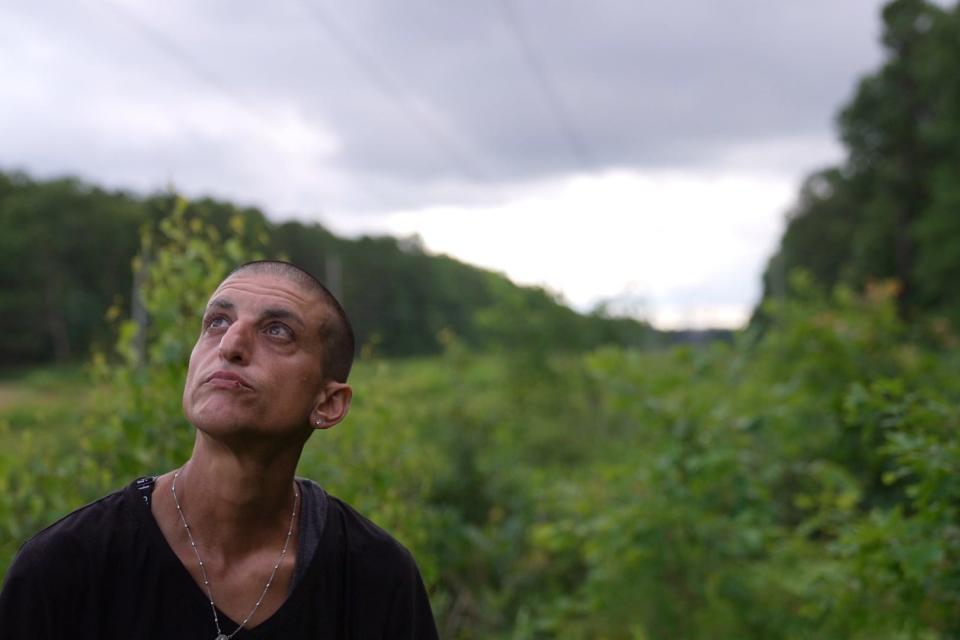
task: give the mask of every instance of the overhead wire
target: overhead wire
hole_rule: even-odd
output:
[[[387,98],[402,115],[409,124],[418,129],[466,176],[477,181],[485,177],[487,173],[481,164],[464,152],[459,141],[449,134],[443,126],[436,124],[431,116],[411,103],[407,97],[407,93],[388,72],[383,69],[374,56],[355,40],[327,13],[321,9],[315,0],[302,3],[311,16],[342,51],[383,95]]]
[[[511,0],[499,0],[504,21],[521,51],[527,67],[534,79],[541,95],[559,131],[575,160],[584,168],[590,168],[592,162],[589,150],[573,123],[564,103],[551,78],[542,59],[532,44],[523,27],[520,17],[512,5]]]
[[[133,13],[112,2],[102,0],[92,5],[104,8],[128,27],[136,31],[153,46],[175,60],[192,74],[198,80],[220,94],[254,119],[261,120],[265,119],[262,113],[246,99],[231,88],[228,84],[211,71],[198,64],[192,56],[164,34],[151,26]]]
[[[149,43],[177,62],[202,83],[219,93],[249,117],[271,127],[273,123],[259,110],[242,96],[235,91],[217,75],[197,63],[193,57],[169,38],[132,13],[107,0],[91,3],[98,7],[105,8],[129,28],[133,29],[146,39]],[[385,208],[390,209],[392,200],[368,184],[364,187],[363,196]]]

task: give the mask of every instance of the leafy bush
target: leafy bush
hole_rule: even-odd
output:
[[[800,274],[793,281],[795,295],[768,307],[765,332],[740,336],[738,343],[642,352],[612,347],[592,351],[556,350],[543,341],[517,342],[509,351],[474,352],[447,331],[438,337],[446,352],[437,358],[406,360],[363,359],[354,371],[355,404],[346,423],[315,435],[304,451],[299,473],[316,479],[394,533],[418,558],[445,638],[947,638],[960,636],[960,386],[956,338],[939,322],[906,324],[896,315],[894,286],[878,283],[861,295],[842,288],[828,294]],[[98,357],[93,365],[100,394],[90,417],[62,426],[70,411],[51,411],[51,425],[0,420],[0,555],[5,565],[20,540],[60,515],[140,474],[166,471],[186,459],[193,436],[178,402],[187,360],[204,300],[231,265],[250,257],[238,237],[223,239],[179,208],[156,236],[146,236],[139,268],[150,322],[144,335],[131,321],[121,322],[116,352]]]

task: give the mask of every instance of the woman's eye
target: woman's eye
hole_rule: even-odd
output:
[[[272,323],[266,328],[266,332],[269,336],[278,338],[291,339],[293,336],[292,331],[285,325],[278,323]]]
[[[207,320],[206,325],[206,330],[221,328],[227,325],[227,321],[225,317],[221,316],[215,316]]]

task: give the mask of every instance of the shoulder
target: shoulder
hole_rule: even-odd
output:
[[[363,612],[357,627],[361,637],[384,637],[435,640],[438,636],[426,589],[413,556],[406,548],[389,534],[343,501],[331,498],[332,511],[337,511],[346,532],[347,563],[352,565],[352,600],[363,605],[356,610]]]
[[[344,590],[345,615],[357,637],[386,637],[424,640],[438,638],[426,590],[412,554],[390,534],[343,500],[326,494],[313,482],[311,489],[322,493],[322,499],[326,504],[326,513],[319,557],[327,562],[314,563],[315,574],[331,580]]]
[[[88,552],[100,543],[105,542],[118,533],[118,529],[123,529],[125,524],[134,522],[125,494],[128,489],[124,488],[113,492],[66,515],[37,533],[25,542],[18,553],[17,559],[40,561],[56,561],[66,556],[71,558],[74,554]]]
[[[390,534],[342,499],[328,495],[328,508],[326,527],[330,535],[339,539],[339,543],[350,565],[358,576],[384,583],[393,583],[406,580],[413,575],[418,575],[416,563],[410,551]]]
[[[35,534],[22,545],[8,573],[15,575],[21,572],[29,572],[34,575],[62,575],[68,567],[70,574],[79,578],[83,566],[92,564],[108,555],[118,540],[126,538],[132,527],[136,526],[134,509],[136,497],[131,494],[133,485],[115,491],[68,514]]]
[[[390,534],[346,502],[333,496],[329,496],[330,506],[330,515],[339,521],[340,525],[349,537],[348,547],[352,552],[367,553],[377,553],[395,557],[399,560],[413,559],[410,552]]]
[[[125,506],[130,498],[124,496],[125,490],[119,490],[76,510],[58,520],[34,535],[23,544],[6,573],[0,593],[0,619],[24,622],[28,626],[40,624],[50,626],[57,615],[78,615],[76,594],[87,594],[92,584],[97,584],[102,572],[114,564],[115,549],[112,541],[126,534],[132,521],[131,509]],[[29,637],[45,637],[38,632]],[[58,637],[54,632],[47,637]]]

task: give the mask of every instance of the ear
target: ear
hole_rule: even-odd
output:
[[[349,410],[352,397],[352,389],[349,384],[332,381],[326,382],[318,397],[313,410],[310,415],[310,425],[317,429],[327,429],[334,426],[345,418]]]

